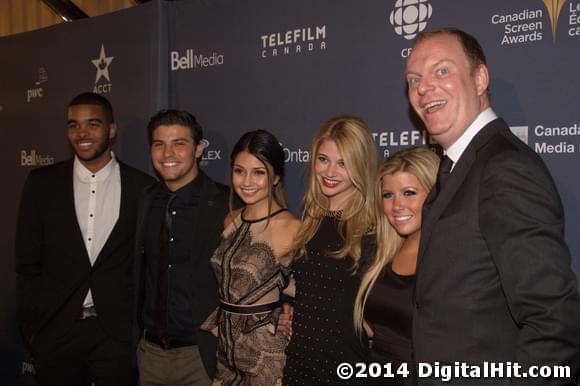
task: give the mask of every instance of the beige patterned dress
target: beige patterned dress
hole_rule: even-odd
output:
[[[287,286],[289,270],[279,261],[286,256],[276,256],[272,248],[272,232],[266,218],[248,222],[240,215],[224,231],[221,242],[211,259],[212,266],[217,278],[222,306],[212,313],[201,328],[218,334],[217,370],[213,385],[254,385],[258,386],[281,385],[282,374],[286,359],[284,351],[287,345],[287,339],[275,330],[280,307],[272,304],[278,302],[281,290]],[[254,313],[250,313],[252,308],[258,310]],[[281,211],[274,213],[271,218]]]

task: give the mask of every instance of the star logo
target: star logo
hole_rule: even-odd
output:
[[[548,12],[550,21],[553,38],[554,42],[556,39],[556,34],[558,19],[561,11],[563,7],[566,0],[542,0],[546,7]]]
[[[105,51],[103,43],[101,46],[99,58],[91,60],[92,64],[96,67],[97,71],[96,75],[95,84],[103,77],[110,82],[110,77],[108,68],[112,61],[113,61],[114,57],[107,57]]]

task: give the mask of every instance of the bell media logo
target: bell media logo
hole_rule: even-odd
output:
[[[170,55],[171,65],[171,71],[184,70],[193,70],[199,68],[205,68],[222,65],[224,64],[224,55],[213,52],[211,55],[197,54],[190,48],[185,50],[184,55],[181,55],[179,51],[171,51]]]
[[[43,166],[50,165],[54,163],[54,157],[50,155],[46,154],[42,154],[38,153],[36,149],[26,150],[20,150],[20,166]]]
[[[112,91],[112,85],[109,71],[109,67],[114,58],[113,56],[107,56],[105,50],[104,44],[101,44],[100,53],[98,58],[91,60],[91,62],[96,68],[96,74],[94,87],[93,92],[101,94],[108,93]],[[104,78],[107,82],[100,81]]]
[[[432,7],[428,0],[397,0],[393,10],[391,11],[389,20],[396,33],[408,40],[414,39],[419,32],[425,30],[428,21],[432,15]]]

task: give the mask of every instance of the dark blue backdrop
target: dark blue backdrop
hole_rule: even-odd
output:
[[[0,153],[1,167],[7,186],[0,202],[3,214],[0,225],[3,236],[0,247],[6,257],[0,261],[0,378],[3,384],[26,384],[21,362],[24,358],[15,321],[13,245],[16,210],[22,183],[30,168],[64,159],[70,155],[65,137],[65,107],[71,97],[85,90],[96,90],[112,100],[121,129],[115,151],[124,161],[150,171],[145,129],[148,118],[161,107],[175,107],[193,111],[204,127],[208,144],[201,166],[214,178],[227,183],[229,150],[244,131],[260,128],[274,132],[284,146],[287,157],[287,191],[293,211],[298,211],[303,189],[304,167],[309,158],[309,143],[315,129],[330,116],[348,112],[363,117],[373,130],[381,157],[407,146],[421,144],[428,140],[411,114],[405,94],[404,63],[417,31],[451,25],[464,29],[478,37],[487,53],[491,76],[492,103],[496,112],[507,120],[513,130],[545,159],[559,188],[566,211],[567,238],[572,251],[574,271],[580,273],[580,239],[574,236],[580,231],[580,183],[576,169],[580,162],[580,76],[580,0],[447,1],[439,0],[298,0],[291,2],[267,0],[186,0],[167,2],[159,0],[113,14],[0,39],[0,125],[6,150]]]

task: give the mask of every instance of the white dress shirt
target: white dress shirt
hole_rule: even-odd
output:
[[[90,171],[75,156],[73,179],[75,207],[77,218],[91,265],[93,265],[117,221],[119,216],[121,196],[121,181],[119,165],[113,153],[111,153],[112,158],[108,164],[96,173]],[[90,288],[83,303],[84,307],[94,305]]]
[[[448,157],[453,161],[452,170],[461,156],[472,140],[479,132],[484,127],[490,122],[498,118],[494,111],[489,107],[478,115],[477,117],[465,131],[445,152]]]

